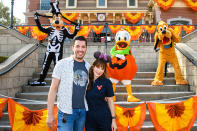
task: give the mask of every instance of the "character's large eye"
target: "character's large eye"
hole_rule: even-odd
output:
[[[121,39],[119,36],[118,38],[119,42]]]
[[[165,26],[164,24],[164,30],[168,29],[167,28],[166,24]]]
[[[161,28],[163,27],[158,28],[160,29],[160,31],[164,30]]]

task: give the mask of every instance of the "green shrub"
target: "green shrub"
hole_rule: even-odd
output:
[[[8,60],[8,56],[0,56],[0,63],[4,62],[7,58]]]

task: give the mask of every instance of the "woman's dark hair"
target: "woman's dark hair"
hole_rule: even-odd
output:
[[[106,78],[107,77],[106,74],[106,61],[105,61],[101,59],[96,59],[91,66],[89,70],[89,83],[87,89],[88,92],[93,86],[94,78],[94,72],[93,71],[94,67],[102,67],[100,68],[104,69],[104,73],[98,78]]]

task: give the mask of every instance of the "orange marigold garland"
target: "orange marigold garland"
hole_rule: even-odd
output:
[[[46,36],[47,38],[48,34],[44,33],[39,30],[37,26],[32,26],[31,28],[30,26],[32,37],[40,41],[46,39]]]
[[[191,25],[184,25],[182,26],[184,31],[188,34],[195,30],[195,26]]]
[[[65,29],[66,27],[72,35],[73,34],[75,29],[75,26],[73,25],[65,25]]]
[[[155,32],[156,31],[156,27],[158,26],[155,25],[145,25],[143,26],[145,30],[147,30],[148,33],[151,34]]]
[[[133,24],[135,24],[141,20],[144,15],[144,13],[124,13],[124,17],[130,22]]]
[[[21,105],[13,100],[9,98],[8,99],[8,109],[10,125],[11,125],[13,131],[56,131],[56,127],[53,128],[55,129],[50,129],[46,123],[47,115],[47,109],[37,110],[38,111],[33,111]],[[57,107],[55,107],[54,110],[55,116],[57,121]]]
[[[140,131],[141,128],[144,122],[146,115],[146,104],[144,103],[142,104],[141,104],[134,108],[124,108],[118,105],[115,105],[115,112],[117,117],[116,120],[117,125],[118,129],[118,131],[128,131],[128,127],[129,127],[129,131]]]
[[[7,99],[5,98],[0,98],[0,119],[3,115],[3,110],[5,106],[6,102],[7,104]]]
[[[97,25],[92,25],[91,28],[96,34],[100,34],[102,31],[104,27],[104,25],[96,26]]]
[[[182,102],[170,104],[166,104],[154,103],[150,102],[147,104],[148,106],[149,111],[151,119],[156,130],[159,131],[189,131],[192,127],[194,123],[197,116],[197,96],[194,96],[187,100]]]
[[[113,32],[112,33],[116,34],[118,30],[119,31],[122,27],[122,25],[108,25],[109,29]]]
[[[71,21],[75,21],[79,15],[79,13],[62,13],[62,15]],[[64,19],[62,19],[66,24],[70,24],[70,22]]]
[[[162,9],[167,10],[174,4],[175,0],[154,0],[157,2],[158,6],[160,6]]]
[[[172,28],[174,30],[175,34],[179,35],[180,37],[182,29],[182,25],[176,25],[174,26],[170,26],[170,28]]]
[[[80,30],[78,31],[77,36],[85,36],[83,37],[87,38],[91,29],[90,26],[80,26]]]
[[[17,29],[19,32],[25,35],[26,35],[27,30],[29,30],[29,26],[18,26]]]
[[[131,40],[135,41],[134,40],[140,39],[139,38],[141,35],[143,31],[143,27],[141,26],[124,26],[126,30],[130,33],[131,39]]]
[[[197,11],[197,1],[195,0],[184,0],[187,5],[195,11]]]

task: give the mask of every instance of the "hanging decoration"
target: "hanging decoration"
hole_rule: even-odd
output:
[[[6,102],[7,104],[7,99],[3,98],[0,98],[0,119],[3,115],[3,110],[5,106]]]
[[[188,34],[195,30],[195,26],[191,25],[183,25],[183,27],[182,25],[183,29],[186,33],[187,34]]]
[[[176,34],[180,36],[181,34],[182,29],[182,25],[177,25],[173,26],[168,26],[173,29],[175,33]]]
[[[143,31],[143,27],[139,26],[124,26],[126,30],[130,33],[131,39],[131,40],[135,41],[134,40],[140,39],[139,38],[141,35]]]
[[[148,102],[148,107],[150,116],[154,126],[157,131],[190,131],[190,130],[194,123],[197,115],[197,96],[194,96],[187,100],[182,102],[170,104],[163,104]]]
[[[113,34],[115,34],[124,26],[120,25],[108,25],[109,28]]]
[[[17,30],[24,35],[26,35],[26,33],[29,29],[29,26],[19,26],[18,25]]]
[[[144,13],[124,13],[124,17],[130,22],[133,24],[135,24],[141,20],[144,15]]]
[[[80,26],[80,30],[78,31],[77,36],[85,36],[83,37],[87,38],[90,32],[91,28],[90,26]]]
[[[46,123],[47,115],[47,109],[37,110],[38,111],[33,111],[21,105],[13,100],[9,98],[8,99],[8,109],[10,124],[13,131],[56,131],[56,128],[58,127],[54,127],[54,130],[50,129]],[[57,106],[56,108],[55,106],[54,111],[56,115],[56,121],[57,119]]]
[[[174,4],[175,0],[154,0],[157,2],[158,6],[162,8],[163,10],[167,10]]]
[[[104,27],[104,25],[96,26],[97,25],[92,25],[91,28],[96,34],[100,34],[102,31]]]
[[[32,26],[31,28],[30,26],[32,37],[40,41],[46,39],[46,38],[48,35],[47,34],[40,31],[37,26]]]
[[[146,115],[146,105],[147,104],[143,103],[134,108],[124,108],[118,105],[115,105],[115,112],[117,117],[116,120],[117,125],[118,129],[118,131],[128,131],[128,127],[129,127],[129,131],[140,131],[141,128],[144,122]]]
[[[145,30],[147,30],[148,33],[151,34],[155,32],[156,31],[156,27],[158,26],[155,25],[145,25],[143,26]]]
[[[197,1],[195,0],[184,0],[187,5],[195,11],[197,11]]]
[[[75,26],[73,25],[65,25],[64,27],[68,29],[71,34],[73,34],[75,30]]]
[[[71,21],[75,21],[79,15],[79,13],[62,13],[62,15]],[[70,22],[64,19],[61,19],[67,24],[72,24]]]

